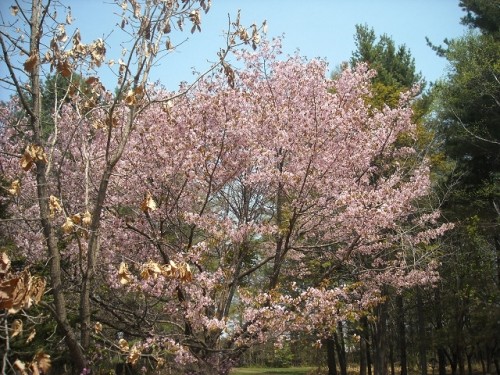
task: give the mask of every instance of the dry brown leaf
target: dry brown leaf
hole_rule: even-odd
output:
[[[36,329],[33,329],[30,333],[27,339],[26,340],[27,345],[29,343],[35,338],[36,334]]]
[[[12,308],[13,304],[13,295],[19,281],[19,276],[14,278],[8,279],[0,282],[0,309],[8,309]]]
[[[9,270],[10,268],[11,262],[8,256],[5,252],[2,252],[0,256],[0,276],[2,276],[6,274]]]
[[[23,333],[23,322],[19,319],[15,319],[12,324],[11,329],[11,338],[13,338]]]
[[[13,180],[11,184],[7,191],[8,191],[9,194],[13,196],[19,196],[20,194],[20,184],[19,180]]]
[[[49,205],[50,217],[52,218],[54,217],[56,213],[60,213],[62,210],[62,206],[61,208],[60,202],[58,198],[52,195],[49,198]]]
[[[46,285],[46,281],[43,277],[37,276],[33,276],[31,279],[31,284],[29,292],[29,296],[34,303],[37,304],[40,302],[45,292]]]
[[[81,219],[81,214],[78,213],[71,216],[71,218],[72,222],[77,225],[79,225],[81,223],[82,217]]]
[[[30,170],[34,163],[38,161],[47,162],[47,158],[45,153],[42,147],[33,144],[29,144],[26,148],[24,153],[21,159],[20,163],[23,170],[28,171]]]
[[[188,282],[192,281],[192,273],[189,264],[185,263],[183,263],[181,270],[181,277],[180,277],[182,281],[186,281]]]
[[[1,282],[0,283],[0,309],[8,309],[8,313],[14,314],[15,313],[27,305],[29,306],[29,294],[28,294],[31,281],[31,277],[28,271],[24,270],[21,274],[15,276]]]
[[[17,283],[15,288],[12,293],[12,305],[8,312],[12,314],[16,313],[23,308],[29,308],[31,305],[31,299],[29,293],[32,279],[29,271],[25,269],[20,275]]]
[[[118,345],[121,351],[126,352],[130,351],[129,350],[129,345],[127,341],[127,340],[123,339],[123,338],[118,341]]]
[[[26,375],[28,374],[26,370],[26,366],[23,362],[18,359],[13,363],[13,367],[20,372],[21,375]]]
[[[39,59],[38,55],[35,53],[31,55],[30,56],[25,62],[24,65],[24,70],[29,73],[35,72],[34,71],[37,66]]]
[[[67,217],[65,222],[61,227],[64,233],[68,234],[72,232],[74,228],[75,224],[72,219],[73,218]]]
[[[141,355],[141,351],[139,349],[135,344],[130,351],[130,352],[127,358],[127,362],[133,365],[135,365],[138,361],[139,360]]]
[[[124,285],[128,284],[131,281],[132,277],[131,273],[129,272],[128,267],[126,263],[122,262],[120,265],[120,267],[118,273],[119,279],[121,284]]]
[[[98,39],[91,45],[90,46],[90,52],[92,60],[92,63],[99,67],[103,61],[104,61],[105,57],[106,50],[104,42],[102,39]]]
[[[40,372],[36,363],[35,362],[31,362],[29,368],[31,371],[31,375],[40,375]]]
[[[66,60],[64,60],[58,62],[56,68],[57,72],[61,74],[63,77],[68,78],[71,76],[72,72],[70,63]]]
[[[147,279],[152,276],[156,279],[158,275],[162,273],[162,270],[159,264],[155,262],[151,261],[150,261],[142,265],[141,272],[141,277],[146,280]]]
[[[83,226],[88,227],[89,227],[92,221],[92,217],[89,211],[86,211],[83,215],[82,224]]]
[[[101,323],[100,322],[96,322],[94,326],[94,330],[96,334],[98,334],[102,332],[103,327]]]
[[[49,371],[51,367],[51,362],[50,355],[47,354],[41,351],[34,356],[31,366],[32,370],[38,369],[36,370],[41,370],[43,374],[47,374]]]
[[[141,205],[141,209],[143,212],[147,212],[156,210],[157,206],[156,203],[153,198],[151,193],[149,192],[147,192]]]
[[[158,357],[157,359],[155,356],[155,360],[157,361],[156,369],[158,369],[162,368],[165,364],[165,362],[164,358]]]

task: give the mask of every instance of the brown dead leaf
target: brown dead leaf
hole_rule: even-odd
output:
[[[105,57],[106,50],[104,42],[102,39],[97,39],[95,42],[90,45],[90,54],[92,59],[92,63],[99,67],[103,61],[104,61]]]
[[[61,227],[64,233],[68,234],[72,232],[74,228],[75,224],[72,219],[73,218],[67,217],[65,222]]]
[[[82,224],[83,226],[88,227],[90,226],[92,221],[92,217],[89,211],[87,210],[83,215]]]
[[[143,212],[147,212],[156,210],[157,206],[156,203],[153,198],[151,193],[149,192],[147,192],[141,205],[141,209]]]
[[[0,277],[1,277],[6,274],[9,270],[10,268],[11,262],[8,256],[5,252],[2,252],[0,256]]]
[[[119,269],[118,274],[120,282],[123,285],[125,285],[131,282],[132,278],[132,276],[130,272],[126,263],[122,262]]]
[[[141,277],[145,280],[149,279],[152,276],[155,280],[162,272],[162,270],[159,264],[155,262],[151,261],[150,261],[142,265],[141,272]]]
[[[36,329],[33,329],[30,333],[27,339],[26,340],[26,344],[30,343],[35,337],[36,335]]]
[[[94,330],[96,334],[98,334],[102,332],[103,327],[101,323],[100,322],[96,322],[94,326]]]
[[[9,194],[13,196],[19,196],[20,194],[21,189],[19,180],[15,179],[17,180],[12,181],[10,186],[7,191],[8,191]]]
[[[41,370],[42,374],[47,374],[49,371],[51,367],[51,362],[50,355],[43,352],[43,351],[39,351],[34,357],[31,364],[31,368],[35,371],[34,369]]]
[[[58,62],[56,68],[57,72],[61,74],[63,77],[68,78],[71,76],[72,72],[70,63],[66,59]]]
[[[0,282],[0,309],[8,309],[12,308],[13,304],[13,296],[18,284],[20,281],[20,277],[15,277]]]
[[[25,171],[29,171],[33,165],[35,163],[38,161],[47,162],[47,158],[42,146],[31,144],[29,144],[26,148],[20,162],[21,166]]]
[[[21,375],[28,375],[27,371],[26,370],[26,364],[18,359],[13,363],[13,367],[20,372]]]
[[[43,277],[37,276],[33,276],[31,279],[31,284],[29,292],[29,296],[34,303],[37,304],[40,302],[45,292],[46,285],[46,281]]]
[[[127,341],[127,340],[123,339],[123,338],[118,341],[118,345],[121,351],[126,352],[130,351],[129,350],[129,345]]]
[[[25,61],[24,66],[24,70],[29,73],[35,72],[34,71],[38,65],[39,59],[38,54],[36,53],[34,53]]]
[[[135,365],[138,361],[140,359],[141,353],[140,349],[135,345],[134,345],[130,351],[130,352],[127,358],[127,362],[133,365]]]
[[[11,338],[13,338],[23,333],[23,322],[19,319],[15,319],[12,324],[11,329]]]
[[[51,218],[53,218],[54,217],[56,213],[60,213],[62,210],[62,206],[61,208],[60,202],[58,198],[52,195],[49,198],[49,213]]]

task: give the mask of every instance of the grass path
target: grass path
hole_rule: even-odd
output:
[[[250,374],[259,375],[272,375],[276,374],[287,375],[306,375],[314,369],[313,367],[302,367],[296,368],[292,367],[288,368],[255,368],[236,368],[231,371],[231,375],[252,375]]]

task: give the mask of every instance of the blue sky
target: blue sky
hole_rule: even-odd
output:
[[[241,8],[242,23],[248,25],[267,20],[269,37],[284,35],[284,53],[292,54],[297,50],[307,58],[323,57],[328,61],[332,70],[342,62],[348,60],[355,47],[354,42],[355,24],[366,24],[374,29],[377,35],[387,34],[393,38],[397,44],[405,44],[410,50],[416,61],[417,70],[421,71],[427,81],[434,81],[444,75],[446,70],[446,61],[438,56],[426,45],[425,36],[429,37],[437,45],[447,38],[460,37],[467,29],[459,23],[464,13],[458,6],[458,0],[213,0],[210,12],[202,17],[202,33],[190,34],[188,30],[181,37],[189,39],[162,61],[153,78],[158,79],[171,90],[176,90],[180,81],[192,81],[192,68],[202,71],[210,65],[208,61],[216,61],[216,53],[224,44],[223,31],[227,26],[229,13],[233,18]],[[112,32],[120,20],[112,13],[120,10],[109,0],[64,0],[71,6],[75,26],[80,28],[83,42],[89,42],[93,39],[108,36],[108,58],[118,58],[121,50],[117,31]],[[4,17],[8,12],[9,0],[1,0],[0,9]],[[110,76],[105,84],[114,85]],[[1,66],[1,74],[5,75],[5,68]],[[173,42],[179,42],[184,39],[178,39]]]

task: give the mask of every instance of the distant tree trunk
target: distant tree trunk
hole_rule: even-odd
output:
[[[389,342],[389,361],[391,373],[391,375],[395,375],[395,368],[394,351],[394,347],[392,337],[391,340]]]
[[[418,325],[419,347],[419,359],[420,371],[421,375],[427,375],[427,360],[426,355],[427,341],[425,329],[425,321],[423,301],[422,299],[421,290],[417,287],[417,313]]]
[[[334,335],[336,348],[339,362],[340,371],[341,375],[347,375],[347,365],[345,345],[344,338],[342,322],[338,322],[337,327],[337,331]]]
[[[327,356],[328,374],[329,375],[338,375],[336,365],[335,350],[335,346],[333,338],[329,338],[325,340]]]
[[[436,323],[436,335],[438,338],[442,334],[443,324],[440,287],[436,287],[434,294],[435,315]],[[438,375],[446,375],[446,356],[445,351],[442,344],[438,344],[437,348],[438,370]]]
[[[469,352],[471,353],[467,353],[467,367],[468,375],[472,375],[473,371],[472,370],[472,360],[473,352]]]
[[[407,358],[406,335],[405,323],[404,312],[404,303],[402,295],[397,295],[396,298],[397,322],[398,341],[400,354],[400,375],[408,375],[407,362]]]
[[[372,344],[371,346],[369,339],[367,342],[367,349],[366,353],[367,357],[367,367],[368,375],[372,375],[372,354],[371,356],[372,348]],[[369,336],[366,337],[369,338]]]
[[[387,303],[385,302],[380,304],[377,308],[377,312],[376,321],[374,325],[373,339],[374,345],[374,357],[373,361],[374,367],[374,375],[387,375],[387,358],[386,354],[387,340]]]
[[[359,364],[360,368],[360,375],[367,375],[367,365],[368,359],[367,361],[368,351],[368,323],[366,317],[362,317],[361,320],[360,343],[360,360]]]

